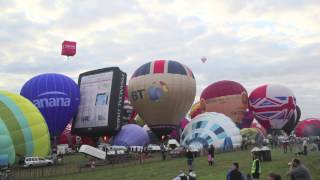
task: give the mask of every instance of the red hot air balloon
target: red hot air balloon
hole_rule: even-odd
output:
[[[201,95],[201,99],[200,104],[203,111],[208,112],[214,112],[221,113],[229,117],[236,123],[241,123],[241,121],[244,117],[246,110],[248,107],[248,97],[247,92],[244,87],[240,84],[236,82],[227,80],[222,80],[224,81],[219,81],[214,83],[210,85],[204,89]]]
[[[63,41],[62,45],[62,49],[61,54],[62,55],[69,57],[70,56],[74,56],[76,53],[76,42],[70,41]]]
[[[320,119],[313,118],[309,118],[299,122],[296,127],[295,130],[295,132],[296,136],[301,137],[318,136],[320,136]]]

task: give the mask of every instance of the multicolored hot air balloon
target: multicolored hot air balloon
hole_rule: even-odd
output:
[[[188,124],[182,133],[181,138],[181,144],[185,146],[195,146],[201,148],[207,147],[212,144],[217,148],[226,149],[230,149],[241,146],[242,139],[239,128],[237,128],[236,124],[228,117],[222,114],[213,112],[208,112],[197,116]]]
[[[202,110],[206,112],[216,112],[224,114],[232,119],[236,123],[240,123],[243,118],[248,107],[248,97],[247,92],[244,87],[240,84],[236,82],[227,80],[222,80],[224,81],[219,81],[214,83],[210,85],[204,89],[201,95],[201,102],[200,100]]]
[[[113,137],[112,143],[113,145],[124,146],[144,146],[149,144],[149,137],[147,132],[141,127],[135,124],[126,124],[128,125],[124,125],[121,130],[117,135]]]
[[[26,156],[38,156],[43,157],[48,155],[50,148],[50,142],[48,128],[43,117],[37,108],[28,100],[22,96],[4,91],[0,91],[0,155],[7,154],[9,158],[9,164],[13,164],[19,157]]]
[[[267,129],[281,129],[288,121],[293,115],[295,110],[295,97],[292,91],[288,88],[284,86],[280,85],[268,84],[270,85],[264,85],[259,87],[252,91],[249,97],[249,103],[250,109],[254,114],[255,118]]]
[[[125,95],[123,109],[123,115],[122,117],[125,124],[129,123],[133,123],[134,122],[134,118],[135,118],[137,114],[134,109],[129,99],[128,92],[128,86],[126,86],[125,91]]]
[[[301,116],[301,111],[299,107],[299,106],[296,105],[296,108],[294,114],[290,119],[284,126],[282,129],[282,130],[286,132],[287,136],[288,135],[295,129],[295,127],[299,121]]]
[[[129,98],[135,109],[141,117],[148,125],[152,130],[156,134],[160,137],[163,135],[167,135],[179,125],[179,121],[184,117],[194,101],[196,90],[196,82],[192,72],[188,67],[178,62],[169,60],[155,60],[157,61],[150,62],[143,65],[136,70],[129,82]]]
[[[267,130],[255,119],[254,119],[251,124],[250,128],[255,128],[259,130],[264,136],[267,136]]]
[[[25,83],[21,90],[21,95],[25,97],[34,103],[38,108],[44,117],[46,121],[49,128],[50,134],[52,137],[60,135],[69,122],[75,114],[78,108],[80,100],[80,93],[79,88],[75,82],[67,76],[60,74],[44,74],[36,76],[31,79]]]
[[[320,136],[320,119],[312,118],[308,118],[310,119],[307,119],[300,121],[297,125],[295,129],[295,132],[296,136],[301,137],[318,136]]]
[[[202,108],[201,110],[200,102],[198,102],[196,103],[191,106],[190,113],[189,114],[191,119],[195,118],[196,116],[202,113],[203,113]]]

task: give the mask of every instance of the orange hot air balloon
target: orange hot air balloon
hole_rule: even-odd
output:
[[[129,98],[134,108],[145,122],[158,137],[170,134],[172,130],[176,129],[179,125],[180,120],[184,117],[194,101],[196,90],[196,82],[190,69],[186,66],[178,62],[169,60],[158,60],[144,64],[138,68],[129,82]]]
[[[224,81],[219,81],[214,83],[210,85],[204,89],[201,95],[201,100],[200,102],[202,110],[206,112],[216,112],[224,114],[232,119],[236,123],[241,123],[241,121],[244,117],[246,110],[248,107],[248,97],[247,92],[244,87],[240,84],[236,82],[227,80],[222,80]]]
[[[202,110],[201,108],[200,101],[192,105],[191,110],[190,108],[190,113],[189,114],[191,119],[195,118],[196,116],[204,112]]]

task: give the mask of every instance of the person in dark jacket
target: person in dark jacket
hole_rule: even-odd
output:
[[[261,162],[260,164],[259,156],[256,154],[254,154],[254,159],[252,165],[251,171],[252,177],[253,180],[259,180],[259,179],[261,172]]]
[[[209,149],[208,150],[208,162],[209,166],[213,166],[214,158],[215,149],[213,145],[210,145]]]
[[[192,152],[188,149],[187,150],[186,156],[187,158],[187,164],[190,172],[191,171],[193,170],[193,166],[194,156]]]
[[[311,176],[309,170],[303,165],[301,163],[299,159],[294,159],[288,164],[290,167],[290,169],[288,173],[287,172],[287,176],[289,176],[291,180],[311,180]]]
[[[243,175],[239,170],[239,164],[236,162],[234,162],[232,166],[232,169],[228,172],[227,176],[227,180],[245,180],[244,176]]]

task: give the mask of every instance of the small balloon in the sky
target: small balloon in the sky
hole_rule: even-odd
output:
[[[207,60],[207,58],[205,57],[201,57],[201,60],[204,64]]]
[[[70,56],[74,56],[76,53],[76,42],[70,41],[63,41],[62,45],[62,49],[61,54],[62,55],[69,57]]]

